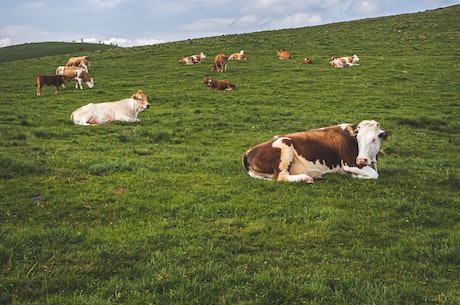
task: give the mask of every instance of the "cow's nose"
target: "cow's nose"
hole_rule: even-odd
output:
[[[146,108],[149,108],[151,106],[148,104],[147,103]]]
[[[366,165],[368,164],[367,159],[368,158],[357,158],[356,161],[357,165]]]

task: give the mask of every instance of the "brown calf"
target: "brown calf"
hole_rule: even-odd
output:
[[[209,89],[220,90],[232,90],[236,89],[236,86],[230,82],[225,80],[214,80],[208,77],[205,77],[202,81],[202,83],[206,85]]]
[[[36,81],[37,91],[37,96],[41,96],[41,88],[45,85],[54,86],[55,92],[56,95],[58,92],[58,87],[62,85],[68,80],[67,77],[60,75],[37,75]]]

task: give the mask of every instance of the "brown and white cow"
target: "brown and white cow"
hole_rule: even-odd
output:
[[[244,50],[242,50],[238,53],[234,53],[229,56],[228,60],[246,60],[246,56],[244,52]]]
[[[97,103],[95,104],[91,103],[79,108],[72,113],[70,118],[75,124],[82,125],[94,125],[107,123],[115,121],[138,122],[138,113],[150,107],[147,99],[142,90],[138,90],[131,98],[127,98],[119,101],[113,102]]]
[[[90,71],[88,70],[90,65],[89,58],[88,56],[82,56],[78,57],[75,57],[69,58],[65,66],[68,67],[73,66],[77,67],[81,67],[85,69],[85,73],[86,72]]]
[[[202,83],[206,85],[209,89],[220,90],[232,90],[236,89],[236,86],[232,83],[228,81],[224,80],[214,80],[208,77],[205,77],[202,81]]]
[[[277,50],[277,55],[279,59],[291,59],[291,54],[288,52],[282,49],[278,49],[280,50]]]
[[[377,179],[379,175],[377,169],[377,155],[380,149],[380,138],[386,139],[392,133],[380,130],[380,124],[373,120],[365,120],[357,125],[343,124],[329,127],[277,136],[266,142],[257,145],[243,154],[242,160],[244,169],[251,177],[281,181],[301,181],[312,184],[316,179],[321,179],[324,174],[331,173],[350,174],[354,177],[365,179]]]
[[[83,67],[76,67],[72,66],[68,67],[60,66],[56,69],[56,75],[62,75],[66,77],[69,81],[71,80],[75,80],[76,82],[75,88],[78,89],[78,88],[83,89],[82,83],[84,82],[89,88],[93,88],[94,86],[94,82],[93,78],[90,77]],[[65,87],[64,84],[63,87]]]
[[[359,61],[359,57],[356,54],[352,56],[343,57],[333,56],[328,64],[334,67],[340,67],[340,68],[344,67],[355,66],[360,65],[355,62]]]
[[[180,64],[187,65],[200,64],[201,62],[206,56],[202,51],[200,54],[193,55],[185,57],[179,61]]]
[[[58,87],[62,85],[68,80],[65,76],[59,75],[37,75],[36,80],[37,92],[37,96],[41,96],[41,90],[44,85],[54,86],[54,90],[56,95],[58,92]]]
[[[216,70],[219,72],[225,72],[227,68],[227,64],[228,58],[225,54],[219,54],[215,56],[213,64],[211,68],[211,71],[215,71]]]
[[[313,62],[311,58],[307,57],[306,57],[302,63],[303,64],[312,64]]]

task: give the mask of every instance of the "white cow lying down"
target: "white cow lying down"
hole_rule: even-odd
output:
[[[138,90],[131,98],[127,98],[119,101],[93,104],[93,103],[80,107],[71,114],[70,118],[75,124],[82,125],[94,125],[107,123],[117,121],[135,122],[139,121],[137,117],[138,113],[150,107],[147,98],[143,93],[142,90]]]

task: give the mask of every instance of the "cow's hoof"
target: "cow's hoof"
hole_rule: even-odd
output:
[[[308,177],[303,180],[303,181],[308,184],[313,184],[315,181],[315,179],[311,177]]]

